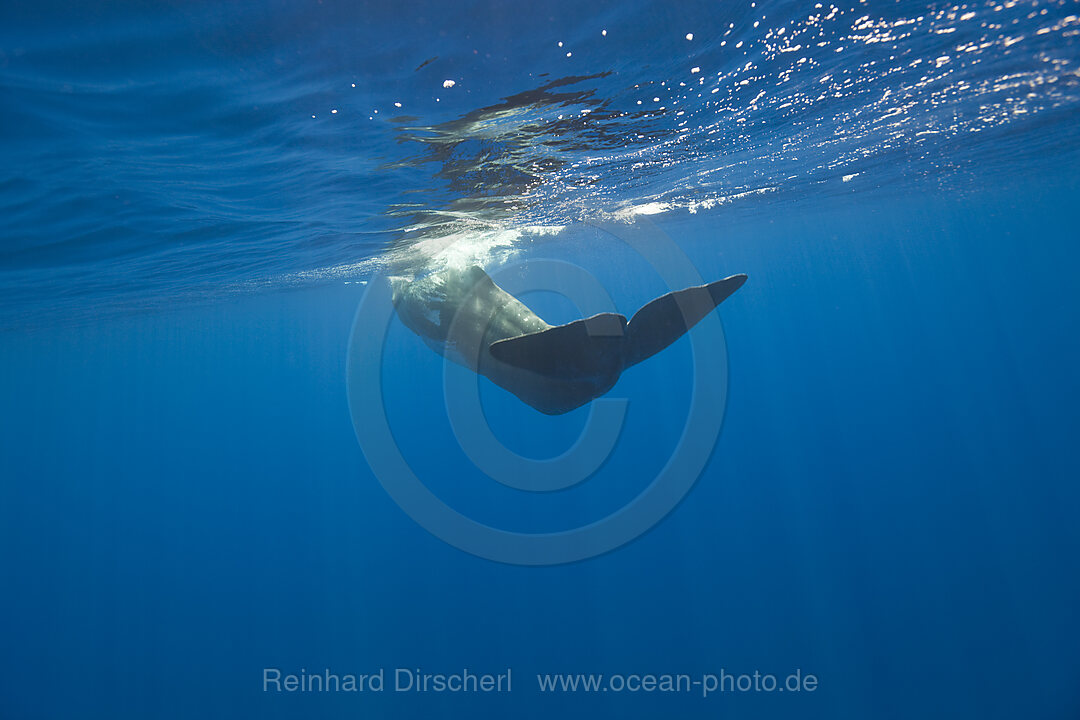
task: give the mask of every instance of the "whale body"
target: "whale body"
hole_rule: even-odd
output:
[[[642,307],[629,321],[619,313],[604,313],[558,326],[549,325],[523,303],[495,284],[479,266],[442,270],[416,279],[392,278],[393,303],[400,320],[439,354],[484,376],[542,413],[553,415],[569,412],[608,392],[624,370],[668,347],[745,283],[747,276],[742,274],[663,295]]]

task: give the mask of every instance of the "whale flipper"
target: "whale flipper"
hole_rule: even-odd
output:
[[[738,274],[715,282],[666,294],[648,303],[634,314],[627,326],[623,368],[629,367],[642,361],[664,349],[684,334],[745,283],[748,275]]]

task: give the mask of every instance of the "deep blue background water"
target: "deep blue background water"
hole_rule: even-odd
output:
[[[472,5],[17,3],[0,5],[0,212],[4,218],[0,259],[0,717],[419,717],[423,716],[1076,717],[1080,710],[1078,381],[1078,44],[1077,3],[934,5],[865,2],[851,6],[595,3]],[[746,271],[751,281],[721,307],[731,374],[724,429],[708,466],[687,499],[653,531],[615,552],[573,565],[527,569],[475,559],[426,534],[391,501],[367,466],[350,421],[345,379],[350,328],[366,282],[381,270],[416,274],[460,255],[488,265],[540,257],[568,260],[596,275],[625,313],[665,291],[661,279],[627,249],[598,240],[589,223],[632,222],[645,212],[708,279]],[[445,419],[442,360],[397,324],[387,340],[383,387],[396,439],[418,474],[449,501],[488,522],[530,531],[575,526],[615,509],[646,485],[677,443],[693,382],[688,339],[627,373],[611,394],[631,399],[627,425],[610,462],[580,489],[536,497],[496,487],[466,459]],[[394,667],[515,672],[509,695],[263,694],[261,669],[358,672]],[[535,673],[715,673],[815,673],[821,687],[812,694],[538,694]],[[540,457],[571,444],[586,411],[549,419],[485,385],[487,413],[507,446]],[[568,304],[543,294],[530,298],[553,321],[573,318]]]

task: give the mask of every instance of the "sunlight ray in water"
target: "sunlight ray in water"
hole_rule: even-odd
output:
[[[0,620],[0,717],[93,720],[235,718],[754,718],[758,720],[1080,718],[1080,452],[1080,301],[1080,0],[231,0],[227,1],[9,0],[0,4]]]

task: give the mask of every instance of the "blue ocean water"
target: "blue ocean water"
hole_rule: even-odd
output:
[[[0,717],[885,717],[1076,718],[1080,712],[1080,498],[1077,264],[1080,259],[1080,4],[1071,1],[642,3],[45,2],[0,4],[0,570]],[[493,483],[466,452],[448,417],[445,362],[394,320],[383,338],[354,333],[364,297],[383,275],[416,276],[447,265],[477,263],[492,271],[555,261],[593,276],[626,315],[668,289],[659,262],[621,241],[674,242],[704,280],[747,272],[750,281],[721,307],[722,341],[698,331],[625,374],[609,395],[629,401],[618,441],[595,477],[563,492],[525,493]],[[688,416],[701,410],[724,424],[690,493],[654,528],[608,554],[544,568],[491,562],[442,542],[396,504],[358,435],[385,413],[397,449],[432,493],[475,521],[524,533],[567,531],[614,513],[646,490],[684,442]],[[484,380],[479,388],[488,424],[501,445],[527,458],[549,458],[573,446],[591,411],[544,417]],[[512,692],[395,692],[395,671],[512,674]],[[385,673],[383,692],[280,691],[264,682],[268,669],[296,675]],[[703,677],[814,675],[814,690],[702,692]],[[349,396],[350,358],[378,341],[381,398]],[[538,674],[603,674],[606,691],[543,692]],[[682,674],[699,683],[686,692],[626,690],[611,679]],[[551,323],[581,316],[572,303],[549,290],[526,298]],[[698,349],[726,362],[727,393],[695,394],[721,367],[695,361]]]

